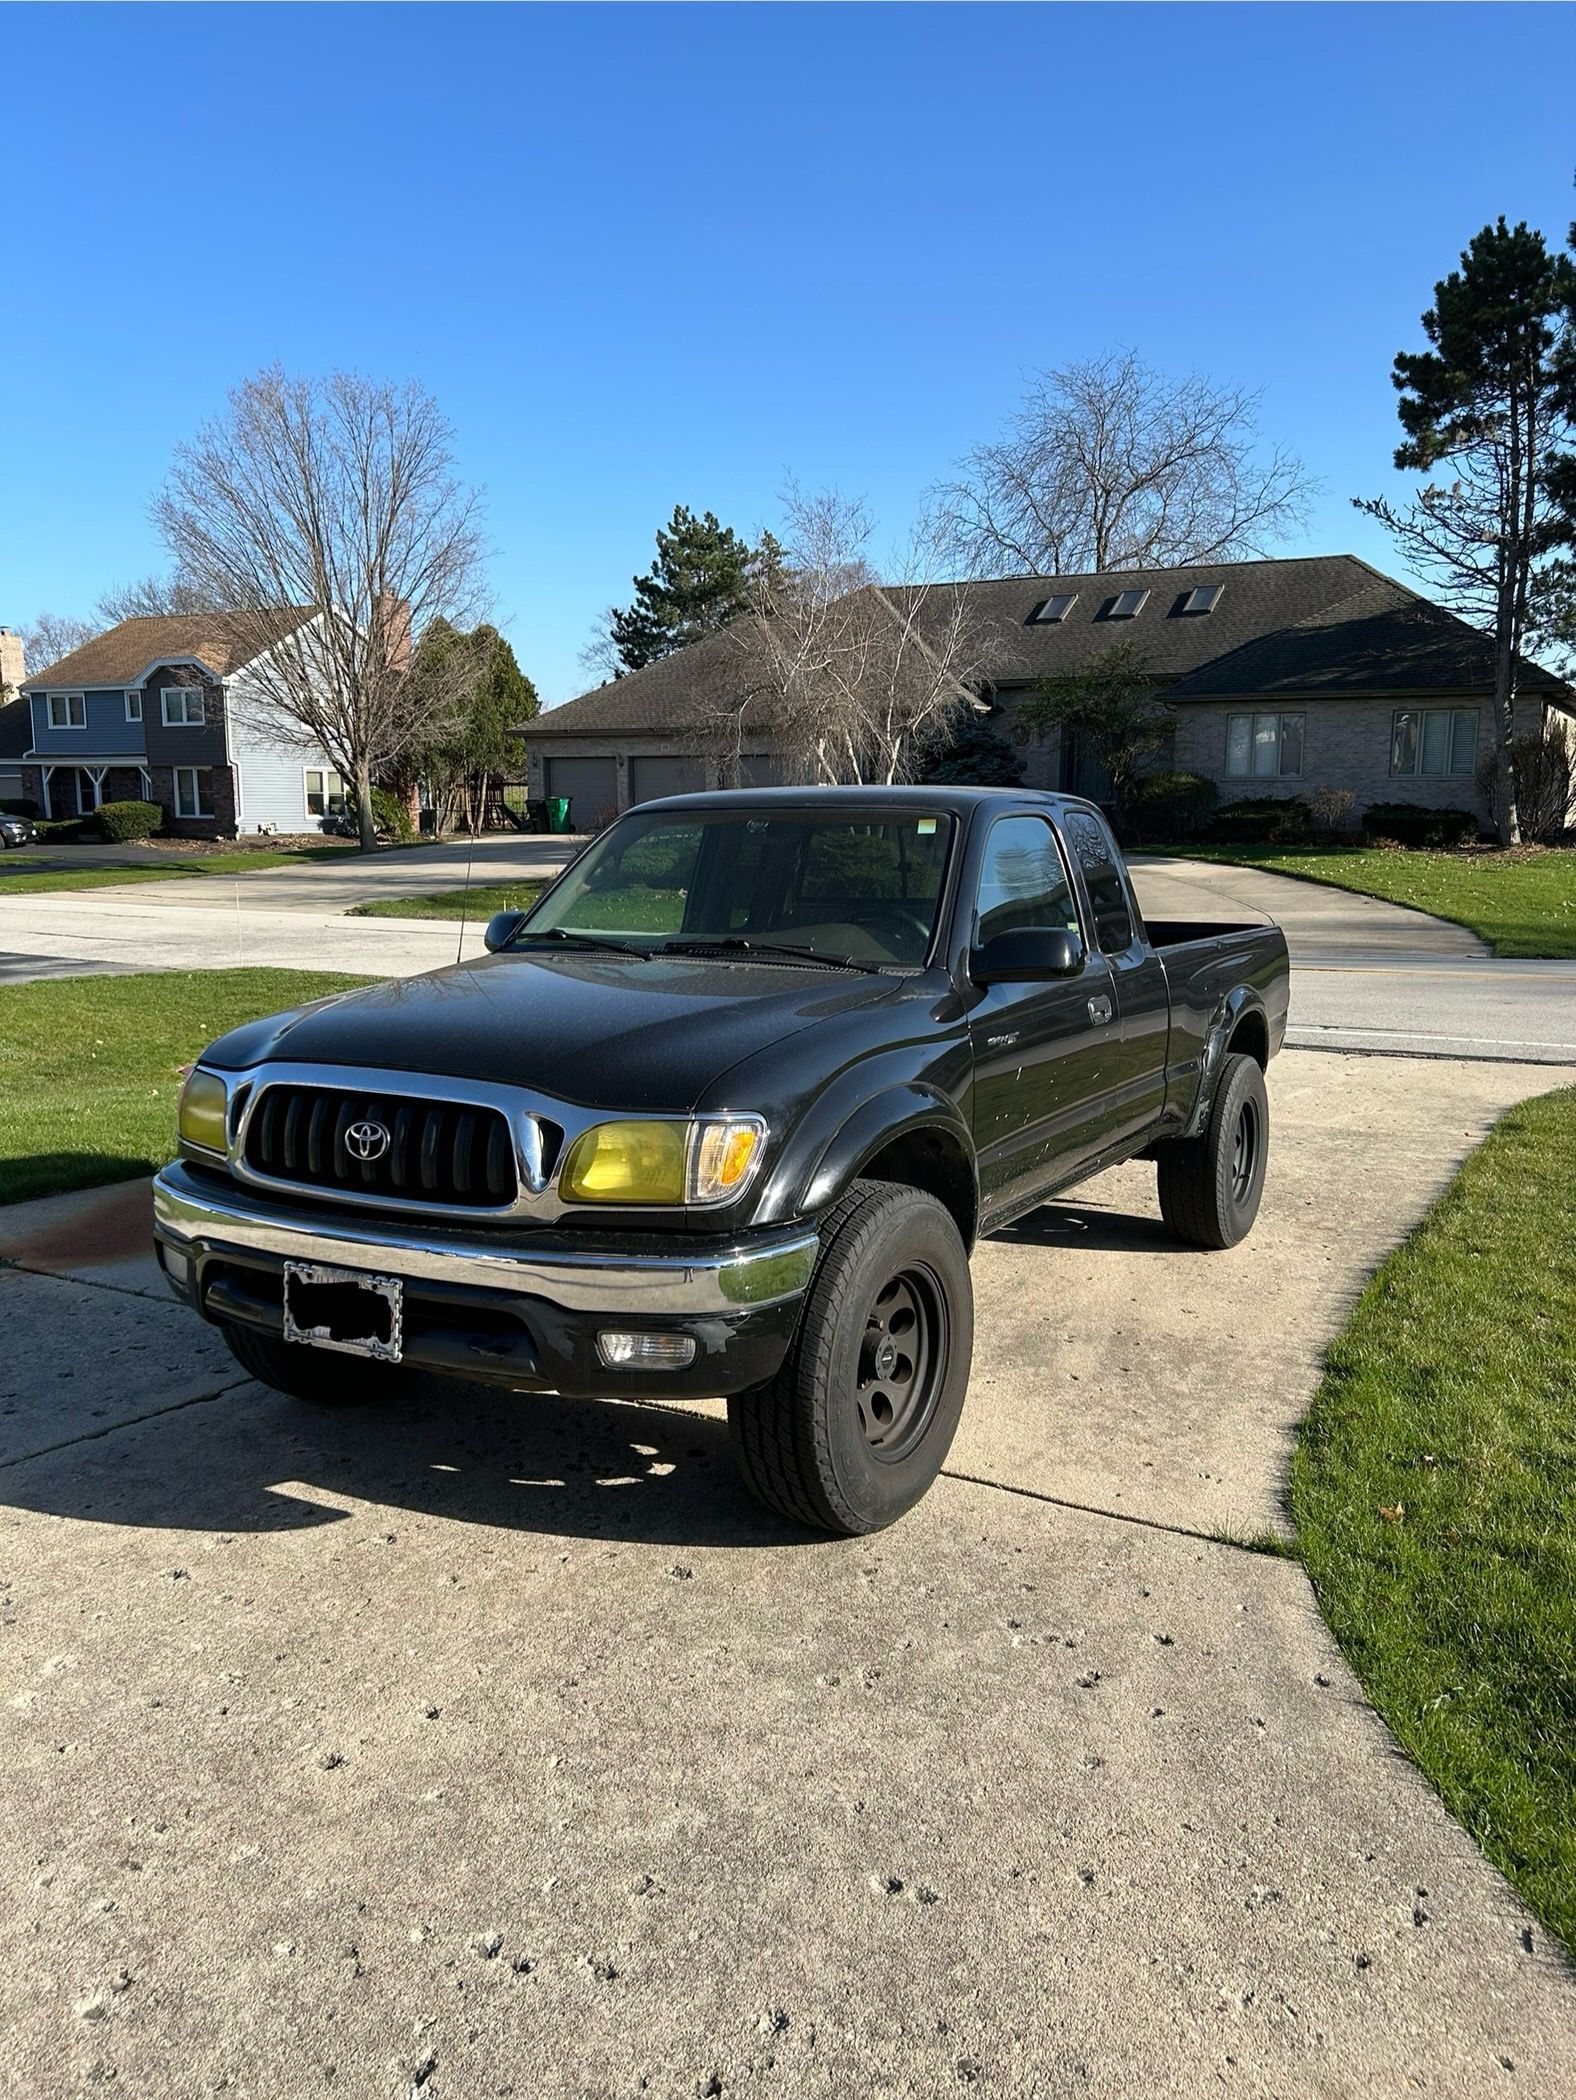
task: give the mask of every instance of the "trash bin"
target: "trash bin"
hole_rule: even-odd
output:
[[[569,797],[550,797],[547,804],[550,832],[558,834],[569,833],[571,804]]]

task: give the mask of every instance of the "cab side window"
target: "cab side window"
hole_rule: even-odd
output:
[[[1046,821],[1033,815],[1004,818],[994,826],[987,841],[977,907],[977,940],[981,945],[1001,933],[1025,930],[1066,930],[1081,938],[1076,900],[1053,830]]]
[[[1133,942],[1135,931],[1131,909],[1114,847],[1102,821],[1087,812],[1071,811],[1064,820],[1065,833],[1082,871],[1092,913],[1097,944],[1104,954],[1124,952]]]

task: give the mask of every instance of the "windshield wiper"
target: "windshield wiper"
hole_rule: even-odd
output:
[[[620,941],[561,927],[552,927],[531,932],[523,930],[507,943],[508,949],[517,949],[536,942],[550,942],[568,947],[609,952],[647,959],[653,951]]]
[[[769,941],[759,941],[741,936],[668,940],[658,952],[665,954],[688,953],[704,954],[713,953],[739,954],[768,960],[779,957],[829,968],[854,970],[870,974],[880,974],[883,966],[874,962],[842,955],[827,954],[808,946]]]

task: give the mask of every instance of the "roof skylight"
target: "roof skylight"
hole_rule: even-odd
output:
[[[1058,624],[1064,620],[1076,601],[1078,593],[1071,592],[1052,595],[1036,605],[1030,615],[1030,624]]]
[[[1109,608],[1108,617],[1123,619],[1137,617],[1151,592],[1146,588],[1135,588],[1122,591],[1116,597]]]
[[[1188,592],[1180,609],[1185,614],[1207,614],[1214,610],[1223,593],[1224,585],[1218,583],[1195,587]]]

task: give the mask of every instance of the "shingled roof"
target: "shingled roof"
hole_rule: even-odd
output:
[[[990,682],[1010,688],[1076,669],[1125,640],[1140,649],[1175,701],[1250,693],[1349,694],[1488,689],[1493,684],[1490,638],[1350,554],[964,582],[972,612],[991,640]],[[549,711],[520,730],[531,741],[573,736],[674,735],[710,717],[747,687],[750,651],[737,630],[722,632]],[[1525,661],[1519,673],[1524,690],[1560,694],[1568,689],[1540,667]],[[1051,625],[1032,617],[1048,597],[1070,592],[1075,601],[1063,620]],[[1114,618],[1112,609],[1123,590],[1149,592],[1137,618]],[[1212,611],[1185,612],[1191,592],[1211,584],[1222,587]]]
[[[220,678],[229,676],[269,646],[316,616],[313,607],[287,607],[260,613],[219,612],[177,616],[139,616],[121,621],[48,667],[25,677],[24,690],[66,687],[87,688],[124,686],[135,680],[154,664],[198,659]]]

